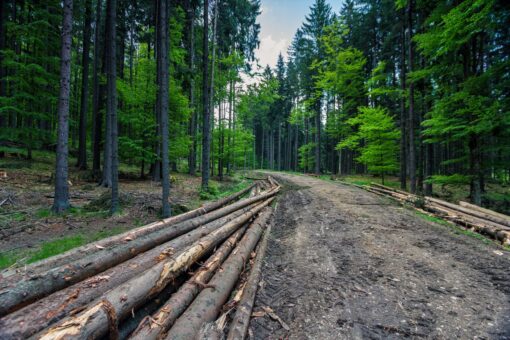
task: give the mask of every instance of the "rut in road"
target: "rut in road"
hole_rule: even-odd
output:
[[[285,330],[280,323],[266,316],[253,318],[249,330],[256,339],[288,337],[298,339],[370,339],[411,337],[416,338],[481,338],[510,339],[510,254],[493,244],[487,244],[465,235],[456,233],[452,228],[427,221],[391,201],[356,188],[302,176],[280,175],[275,177],[290,188],[280,199],[274,216],[274,226],[263,271],[262,282],[256,300],[255,312],[269,305],[291,330]]]

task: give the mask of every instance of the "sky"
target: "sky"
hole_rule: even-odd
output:
[[[288,48],[297,30],[303,22],[315,0],[261,0],[261,13],[257,19],[261,26],[260,39],[260,47],[256,52],[256,56],[259,60],[259,64],[263,67],[268,64],[273,68],[275,67],[278,55],[281,52],[285,59],[286,57]],[[336,14],[341,9],[342,0],[327,0]]]

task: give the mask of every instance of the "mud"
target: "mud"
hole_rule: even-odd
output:
[[[357,188],[303,176],[274,175],[290,188],[280,198],[272,221],[274,225],[263,269],[263,275],[254,310],[258,312],[268,305],[291,329],[286,331],[281,323],[266,315],[252,318],[249,333],[252,339],[389,339],[410,338],[445,339],[510,339],[510,253],[493,244],[486,244],[477,239],[459,233],[454,228],[430,222],[389,200],[369,193]]]

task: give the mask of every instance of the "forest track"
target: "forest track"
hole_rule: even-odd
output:
[[[474,238],[458,233],[452,228],[427,221],[389,199],[372,194],[357,188],[310,177],[272,173],[274,177],[287,186],[277,206],[273,219],[274,225],[263,270],[261,286],[256,298],[255,313],[268,305],[291,329],[286,331],[280,323],[266,316],[253,318],[249,330],[255,339],[358,339],[415,338],[510,339],[510,253],[493,244],[486,244]]]

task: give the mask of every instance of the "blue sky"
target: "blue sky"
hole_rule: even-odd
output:
[[[286,57],[287,49],[296,31],[301,25],[315,0],[261,0],[261,14],[258,18],[258,22],[261,24],[260,41],[261,41],[260,48],[256,51],[256,55],[259,60],[259,64],[264,68],[267,63],[272,67],[276,66],[277,57],[280,52]],[[327,0],[334,12],[338,13],[341,7],[342,0]]]

